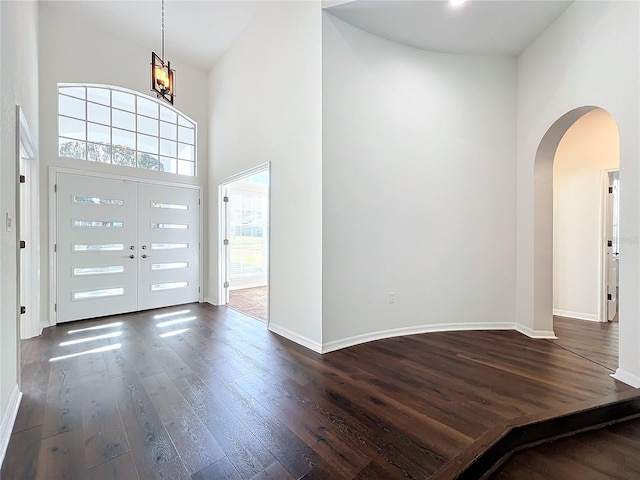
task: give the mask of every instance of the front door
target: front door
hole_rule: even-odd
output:
[[[57,322],[63,322],[199,301],[199,191],[195,189],[163,185],[154,185],[136,181],[101,178],[76,174],[58,173],[56,177],[57,209],[56,273],[57,277]]]

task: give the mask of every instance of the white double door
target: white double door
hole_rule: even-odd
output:
[[[193,188],[152,184],[141,182],[57,172],[56,177],[56,275],[57,279],[56,302],[57,322],[62,322],[129,312],[198,301],[200,272],[199,189]]]

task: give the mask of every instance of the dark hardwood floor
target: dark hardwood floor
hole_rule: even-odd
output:
[[[609,369],[552,341],[532,340],[514,331],[450,332],[391,338],[319,355],[267,331],[263,323],[223,307],[195,304],[61,325],[46,329],[42,336],[22,342],[22,401],[2,470],[2,480],[58,479],[283,479],[425,479],[496,423],[542,411],[553,417],[554,409],[630,391],[630,387],[611,379]],[[85,339],[84,343],[65,343]]]
[[[618,364],[618,354],[619,322],[593,322],[558,316],[554,316],[554,330],[558,338],[554,343],[603,366],[612,371],[616,371]]]
[[[573,479],[606,480],[616,479],[623,480],[638,480],[640,476],[640,419],[615,425],[599,430],[586,432],[516,453],[492,478],[496,480],[554,480]]]

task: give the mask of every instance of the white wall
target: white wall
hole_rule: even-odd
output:
[[[267,162],[271,162],[270,313],[270,329],[316,350],[320,350],[322,322],[321,300],[322,236],[322,218],[321,177],[322,173],[321,102],[321,17],[320,2],[267,2],[256,18],[228,52],[215,66],[210,75],[210,126],[209,135],[210,151],[209,190],[210,232],[209,252],[210,260],[208,299],[215,304],[219,303],[217,216],[218,209],[217,188],[226,178]]]
[[[136,44],[130,40],[117,37],[110,28],[98,19],[79,16],[73,8],[73,2],[40,2],[40,91],[41,133],[40,138],[42,166],[41,170],[42,272],[48,272],[49,258],[49,245],[48,228],[49,220],[48,166],[73,168],[152,179],[202,185],[206,184],[208,163],[207,73],[182,63],[179,58],[170,58],[172,66],[176,71],[177,94],[174,106],[198,123],[197,148],[198,176],[194,178],[131,168],[100,164],[57,157],[57,83],[93,83],[114,85],[150,95],[150,63],[151,51],[157,49],[158,45]],[[42,274],[42,313],[47,316],[50,309],[48,273]],[[207,219],[206,204],[204,200],[205,215]]]
[[[545,232],[545,238],[536,238],[534,234],[534,164],[541,139],[554,122],[566,113],[583,106],[598,106],[608,111],[618,124],[620,139],[620,176],[625,186],[621,193],[620,336],[620,365],[617,376],[640,386],[640,225],[640,146],[638,142],[640,123],[639,59],[640,55],[640,2],[615,2],[574,2],[563,15],[530,45],[518,58],[518,162],[517,185],[518,198],[517,213],[517,280],[516,319],[526,328],[536,331],[549,331],[552,327],[552,299],[551,232]],[[538,275],[547,282],[548,294],[536,296],[535,279]],[[535,228],[543,229],[541,223],[551,222],[551,218],[539,218]],[[545,246],[539,252],[535,250],[534,238]]]
[[[514,58],[474,57],[434,53],[408,47],[372,36],[325,13],[323,35],[323,340],[325,351],[384,336],[445,329],[514,328],[515,242],[516,66]],[[390,305],[387,292],[395,292],[396,302]]]
[[[601,286],[603,191],[602,170],[619,168],[619,135],[614,119],[604,110],[596,109],[582,117],[571,126],[558,145],[553,165],[553,218],[554,314],[589,320],[599,320],[602,300]]]
[[[9,233],[5,227],[5,217],[7,213],[16,221],[16,181],[18,173],[16,169],[16,105],[21,105],[37,139],[38,115],[38,62],[38,11],[36,2],[1,1],[0,6],[0,188],[0,384],[0,460],[4,455],[3,448],[10,432],[16,408],[18,377],[18,324],[16,275],[17,271],[16,252],[17,248],[15,226]]]

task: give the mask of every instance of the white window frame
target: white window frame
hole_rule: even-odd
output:
[[[193,177],[197,177],[197,123],[175,108],[153,97],[131,90],[111,85],[76,83],[58,83],[58,156],[87,161],[97,161],[89,158],[89,145],[101,145],[108,150],[108,161],[101,161],[100,163],[137,168],[144,170],[164,172],[170,175],[183,175]],[[113,143],[114,129],[132,134],[134,141],[134,147],[122,147],[128,154],[132,154],[135,165],[114,162],[117,145]],[[84,102],[84,118],[61,113],[61,98],[71,98]],[[61,118],[84,122],[84,132],[78,132],[82,138],[74,138],[70,135],[62,135],[60,124]],[[109,123],[89,119],[89,105],[101,106],[109,108]],[[113,91],[134,96],[133,109],[122,109],[114,106]],[[114,111],[133,115],[134,129],[114,125],[113,116]],[[109,129],[109,141],[89,140],[89,125]],[[82,156],[61,155],[61,147],[63,140],[65,144],[75,143],[85,147]],[[109,91],[109,104],[88,99],[88,89],[101,89]],[[139,110],[139,98],[159,105],[157,117],[149,116]],[[157,123],[157,134],[153,135],[141,130],[138,123],[143,120]],[[139,164],[140,158],[145,155],[156,161],[158,168],[148,168]],[[156,144],[155,149],[145,149],[139,141],[142,134],[148,139],[155,139]],[[64,90],[70,88],[84,88],[84,98],[67,94]],[[162,131],[163,126],[175,129],[173,133],[174,138],[163,136]],[[167,145],[175,146],[174,154],[163,153],[163,141]],[[160,166],[165,169],[165,162],[174,168],[170,170],[159,170]],[[164,119],[162,114],[174,116],[175,120]],[[183,137],[183,133],[191,137],[191,129],[193,137],[192,141]],[[191,155],[182,153],[191,149]]]

